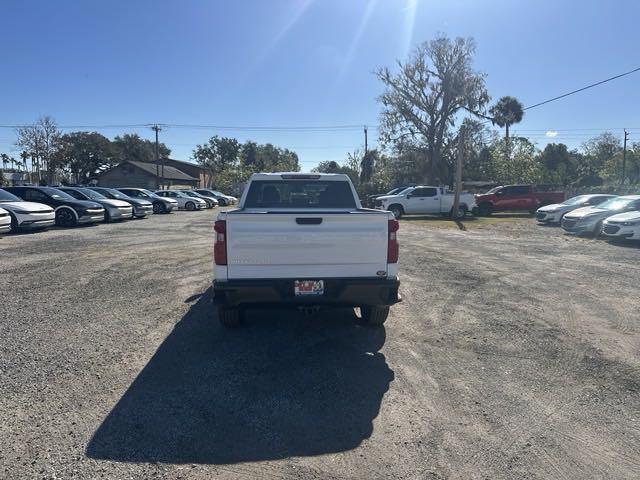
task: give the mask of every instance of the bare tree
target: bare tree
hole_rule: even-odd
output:
[[[393,75],[387,67],[377,71],[378,78],[385,84],[386,90],[379,99],[383,106],[381,117],[381,138],[384,143],[390,143],[409,137],[424,145],[427,152],[427,161],[422,169],[424,180],[430,182],[441,180],[443,176],[443,151],[454,127],[457,113],[462,109],[482,117],[485,108],[490,99],[485,86],[484,75],[473,70],[471,65],[475,49],[474,39],[457,38],[452,41],[443,35],[418,47],[411,58],[405,63],[398,62],[399,73]]]
[[[56,171],[58,167],[55,155],[61,135],[61,133],[53,119],[49,116],[45,116],[40,118],[36,124],[18,128],[16,132],[18,137],[16,145],[30,152],[33,162],[36,166],[38,180],[41,181],[41,169],[45,169],[47,177],[46,179],[49,184],[53,182]]]

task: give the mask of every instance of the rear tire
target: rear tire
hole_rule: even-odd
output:
[[[373,325],[383,325],[387,319],[390,311],[390,306],[361,306],[360,308],[362,319],[366,324]]]
[[[484,204],[479,205],[478,210],[479,215],[485,217],[491,216],[493,212],[493,208],[491,204],[487,203],[482,203]]]
[[[242,311],[237,307],[232,308],[228,307],[217,307],[217,313],[220,323],[226,328],[237,328],[241,324],[242,318]]]
[[[462,219],[466,216],[467,210],[465,206],[461,205],[458,209],[458,215],[454,218],[457,219]],[[449,216],[454,219],[453,206],[449,213]]]

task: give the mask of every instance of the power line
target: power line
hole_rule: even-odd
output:
[[[245,126],[213,125],[191,124],[159,124],[164,127],[175,128],[198,129],[221,130],[254,131],[265,131],[269,132],[274,131],[361,131],[363,125],[332,125],[310,126],[256,126]]]
[[[120,128],[147,128],[152,126],[154,124],[123,124],[115,125],[111,124],[109,125],[69,125],[57,126],[57,128],[62,129],[89,128],[99,129]],[[37,124],[14,124],[12,125],[0,125],[0,128],[7,129],[14,129],[32,127]]]
[[[359,131],[363,128],[361,124],[355,125],[330,125],[308,126],[269,126],[247,125],[249,126],[233,125],[216,125],[194,124],[151,123],[143,124],[114,124],[92,125],[61,125],[57,127],[60,129],[99,129],[122,128],[152,128],[156,125],[165,128],[190,129],[225,130],[266,132],[283,131],[293,131],[310,132],[314,131],[339,132]],[[3,129],[16,129],[34,126],[34,124],[6,124],[0,126]],[[374,125],[369,128],[378,129],[378,125]]]
[[[572,91],[558,96],[535,104],[524,108],[525,111],[554,101],[574,94],[594,87],[608,82],[631,74],[640,71],[640,67],[634,69],[629,71],[606,79],[586,86]]]
[[[640,130],[640,127],[604,127],[602,128],[558,128],[536,129],[519,129],[515,131],[520,132],[541,132],[543,133],[548,131],[561,132],[579,132],[598,131],[621,130],[625,129],[630,130]]]

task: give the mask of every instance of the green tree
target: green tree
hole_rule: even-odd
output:
[[[113,149],[110,140],[96,132],[84,132],[80,131],[66,134],[61,137],[58,152],[61,165],[72,174],[74,183],[85,183],[93,175],[101,170],[114,164]]]
[[[353,162],[348,159],[344,165],[340,165],[337,161],[323,161],[318,164],[318,166],[312,169],[312,172],[325,173],[337,173],[344,174],[348,175],[357,191],[358,190],[359,180],[359,174],[357,170],[353,168]]]
[[[582,186],[592,186],[601,185],[603,181],[602,173],[606,175],[605,166],[607,163],[613,161],[614,157],[622,148],[620,139],[610,132],[605,132],[583,143],[582,148],[583,156],[582,160],[578,166],[578,184]]]
[[[560,144],[550,143],[540,152],[537,158],[543,169],[543,182],[565,186],[574,183],[576,179],[578,159],[577,152],[569,151],[565,144]]]
[[[120,136],[116,136],[111,143],[112,147],[112,156],[118,162],[129,160],[133,161],[150,162],[155,161],[155,142],[147,139],[143,139],[137,134],[126,133]],[[158,154],[159,158],[166,158],[170,155],[171,151],[164,143],[158,143]]]
[[[312,169],[313,172],[322,173],[342,173],[342,167],[335,161],[323,161],[318,164],[318,166]]]
[[[209,175],[209,185],[210,189],[214,184],[219,188],[232,188],[235,181],[239,179],[240,174],[238,169],[239,165],[239,156],[241,149],[239,142],[235,138],[214,136],[209,139],[207,143],[202,145],[197,145],[193,152],[192,156],[194,160],[208,171]]]
[[[511,146],[509,155],[506,154],[507,150],[505,147],[506,139],[495,140],[491,146],[491,154],[493,161],[493,166],[497,182],[503,184],[532,183],[539,183],[543,177],[543,172],[541,164],[537,160],[535,147],[527,138],[518,137],[510,139]]]
[[[518,123],[523,120],[524,112],[524,108],[521,102],[514,97],[510,96],[504,96],[499,99],[493,107],[489,111],[493,122],[499,126],[505,128],[505,138],[509,140],[509,129],[511,125]]]
[[[625,184],[629,184],[633,185],[640,182],[640,142],[636,142],[628,145],[625,166]],[[599,173],[601,178],[607,183],[614,184],[621,182],[622,173],[623,155],[622,150],[619,150],[605,162]]]
[[[258,146],[256,142],[252,141],[247,141],[243,143],[240,149],[240,161],[241,167],[243,171],[251,172],[259,170],[258,159]]]
[[[383,106],[381,117],[381,138],[384,144],[392,143],[404,138],[409,137],[424,145],[427,154],[426,161],[422,166],[422,179],[426,182],[437,182],[446,176],[446,165],[443,169],[443,156],[447,139],[453,135],[452,131],[458,114],[462,109],[480,115],[490,98],[485,87],[484,75],[473,70],[472,62],[475,51],[475,44],[473,39],[458,38],[451,40],[444,35],[420,45],[406,64],[398,61],[399,73],[393,75],[387,67],[377,71],[377,76],[387,89],[379,99]]]
[[[495,179],[495,174],[491,154],[487,144],[495,141],[497,137],[494,131],[488,129],[485,122],[481,122],[471,118],[465,118],[463,121],[464,135],[462,176],[463,180],[480,180],[489,181]],[[457,154],[458,146],[457,142],[448,142],[446,152],[446,161],[448,168],[447,184],[454,186],[454,176],[457,159]]]

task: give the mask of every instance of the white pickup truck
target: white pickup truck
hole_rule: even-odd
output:
[[[389,195],[376,198],[375,202],[375,206],[392,212],[397,220],[404,214],[444,214],[451,215],[454,201],[454,193],[447,191],[445,187],[422,186],[410,187],[394,195]],[[463,217],[469,212],[473,211],[476,207],[475,198],[473,194],[462,192],[460,196],[458,217]]]
[[[214,300],[221,324],[231,327],[241,323],[244,308],[273,305],[315,308],[324,306],[359,307],[365,323],[380,325],[387,319],[390,305],[400,302],[397,261],[399,249],[396,236],[399,224],[390,212],[362,208],[357,194],[348,176],[339,174],[261,173],[252,175],[235,210],[221,212],[215,224],[216,239],[214,249]]]

